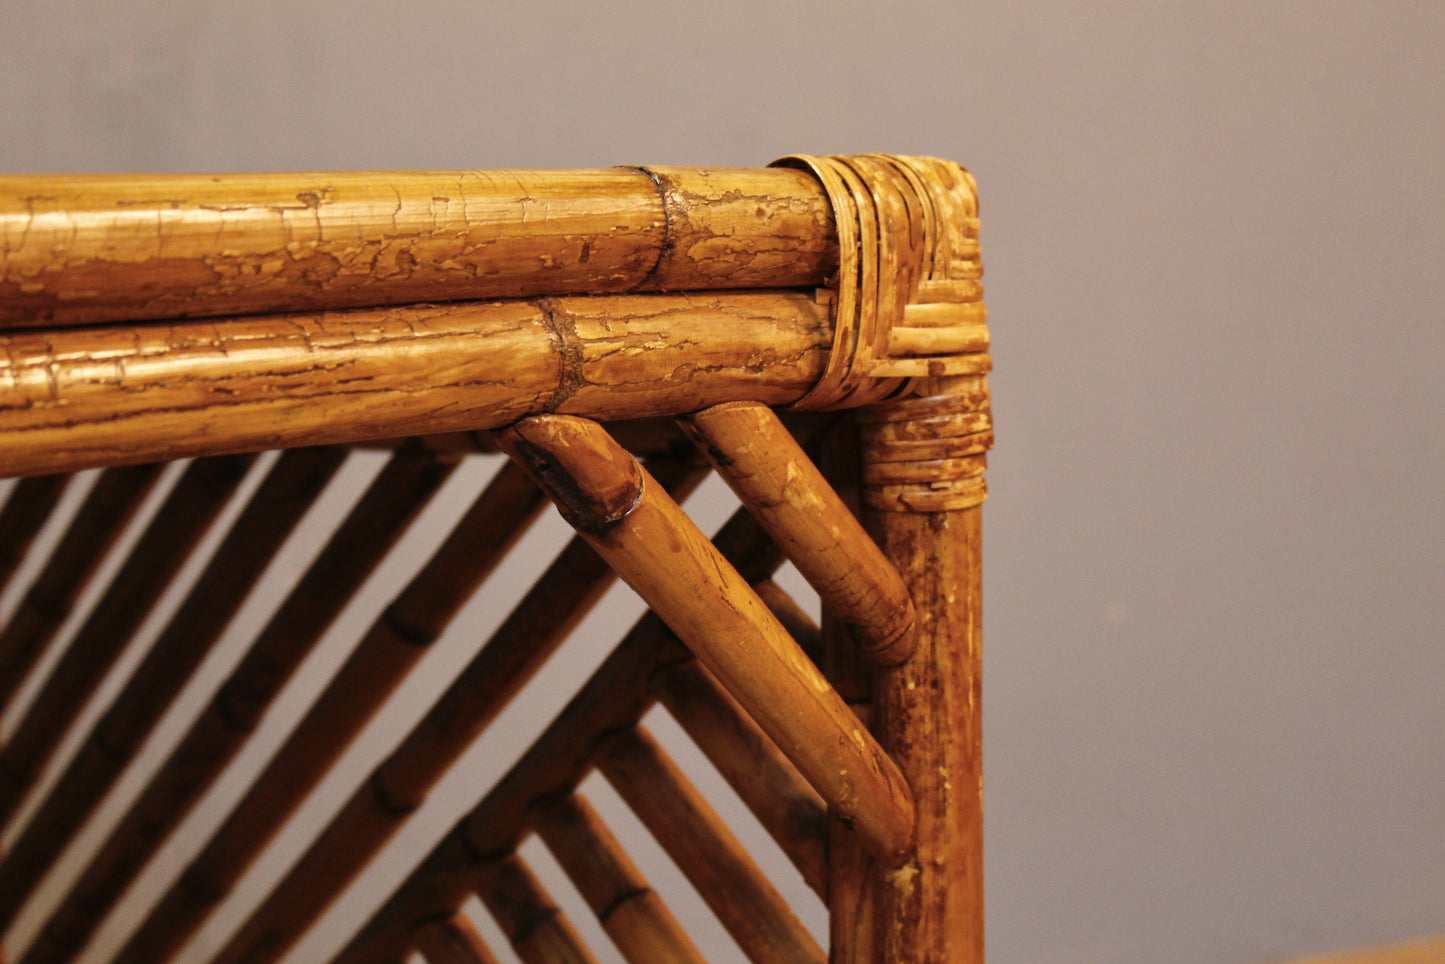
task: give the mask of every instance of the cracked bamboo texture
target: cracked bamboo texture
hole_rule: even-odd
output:
[[[111,964],[171,959],[463,604],[548,494],[578,534],[404,739],[380,760],[212,962],[273,961],[297,941],[618,575],[652,607],[531,749],[431,851],[335,960],[394,964],[416,951],[432,964],[493,960],[461,906],[478,895],[523,961],[594,959],[516,848],[537,833],[629,960],[703,958],[578,788],[597,770],[676,861],[750,959],[981,963],[980,514],[992,431],[975,185],[958,165],[927,158],[794,156],[768,169],[619,168],[591,171],[0,177],[0,477],[21,477],[0,515],[0,584],[18,570],[74,471],[103,468],[0,636],[0,707],[49,647],[66,647],[0,754],[0,822],[57,749],[56,738],[240,482],[253,452],[286,447],[192,593],[0,858],[0,931],[105,795],[260,576],[263,564],[356,443],[391,451],[387,464],[43,922],[20,964],[73,960],[109,909],[246,741],[293,669],[463,458],[499,448],[515,459],[369,631],[193,862],[142,920]],[[639,723],[655,702],[669,709],[829,908],[831,948],[820,949],[721,819]],[[195,457],[74,639],[61,632],[87,581],[158,479],[160,461]],[[744,506],[710,543],[675,502],[704,472],[677,424],[734,489]],[[821,596],[821,629],[771,578],[785,555]]]

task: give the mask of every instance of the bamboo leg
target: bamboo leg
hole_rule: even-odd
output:
[[[574,539],[467,667],[402,742],[353,795],[262,904],[215,957],[215,964],[254,964],[275,959],[289,947],[417,807],[440,778],[584,616],[611,583],[612,573],[585,543]],[[679,491],[688,491],[700,481],[705,471],[694,466],[665,463],[659,469]]]
[[[644,729],[638,728],[617,733],[602,749],[597,766],[693,884],[748,957],[757,964],[784,962],[822,963],[827,957],[730,831]]]
[[[4,931],[26,897],[114,783],[171,702],[218,639],[283,542],[345,458],[342,448],[293,449],[281,455],[253,496],[171,620],[122,691],[95,726],[0,866],[0,931]]]
[[[238,751],[273,698],[322,633],[450,473],[453,466],[407,452],[390,460],[264,629],[253,646],[97,853],[22,959],[23,964],[61,963],[80,950],[126,886]]]
[[[867,655],[880,663],[895,664],[907,658],[912,646],[913,606],[901,579],[772,410],[754,402],[718,405],[682,419],[705,454],[778,543]]]
[[[541,802],[533,808],[533,826],[589,904],[618,949],[631,964],[703,964],[703,957],[585,798],[574,793]]]
[[[81,628],[76,633],[12,736],[0,752],[0,827],[5,825],[69,728],[74,716],[97,687],[151,609],[240,484],[253,461],[253,456],[217,456],[194,461],[179,479]]]
[[[4,712],[30,670],[67,617],[77,598],[158,478],[163,465],[144,465],[106,471],[97,479],[48,562],[27,591],[0,636],[0,712]]]
[[[72,477],[69,473],[22,479],[16,483],[0,512],[0,592],[7,585],[36,535],[44,525]]]
[[[981,964],[984,958],[983,921],[980,701],[982,452],[991,440],[986,381],[980,376],[937,383],[938,396],[893,403],[863,413],[863,481],[867,523],[910,587],[918,612],[919,651],[905,664],[878,672],[874,689],[878,731],[916,791],[918,826],[916,857],[901,871],[878,877],[882,929],[881,960]]]
[[[441,633],[446,625],[541,511],[543,496],[525,475],[508,462],[494,478],[427,563],[379,617],[219,829],[131,937],[115,961],[155,962],[168,959],[190,936],[256,858],[339,755]]]
[[[737,572],[733,570],[672,500],[647,480],[642,468],[594,423],[564,416],[540,416],[527,419],[498,436],[511,454],[525,465],[558,503],[565,517],[667,623],[746,709],[826,800],[850,819],[877,859],[890,866],[901,864],[912,846],[913,820],[909,789],[894,765]]]
[[[497,960],[487,948],[471,922],[465,915],[458,913],[442,920],[433,921],[418,929],[413,936],[415,946],[429,964],[498,964]]]

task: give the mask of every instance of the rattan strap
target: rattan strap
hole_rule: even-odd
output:
[[[818,293],[833,304],[834,341],[826,370],[816,385],[794,407],[808,409],[854,407],[906,393],[911,378],[987,372],[990,366],[986,318],[981,294],[976,187],[969,173],[955,163],[929,158],[872,154],[842,157],[789,156],[773,163],[810,170],[822,183],[833,209],[839,240],[839,269],[829,288]]]

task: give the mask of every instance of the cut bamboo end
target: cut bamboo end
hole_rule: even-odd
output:
[[[583,534],[590,544],[676,633],[746,709],[833,808],[851,820],[875,857],[886,866],[899,866],[912,848],[912,802],[907,784],[864,727],[746,583],[674,502],[643,472],[643,494],[631,511],[602,535]],[[620,460],[630,458],[597,424],[574,419],[566,431],[540,429],[535,422],[561,420],[566,416],[541,416],[498,435],[504,447],[524,464],[538,461],[539,455],[520,456],[520,449],[551,439],[590,435],[587,450],[613,448],[614,456],[589,467],[608,466],[621,477],[631,476]],[[614,490],[617,480],[569,477],[557,480],[568,488],[553,500],[573,498],[576,489]]]
[[[705,409],[682,420],[704,452],[837,618],[841,620],[866,655],[884,665],[903,662],[912,651],[913,606],[900,577],[772,410],[756,403],[732,403]]]

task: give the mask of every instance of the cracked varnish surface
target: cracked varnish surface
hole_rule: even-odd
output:
[[[831,334],[825,306],[798,292],[732,292],[719,294],[610,296],[430,305],[100,329],[81,328],[0,335],[0,476],[34,474],[83,465],[121,464],[215,453],[497,427],[532,413],[555,411],[608,419],[675,412],[742,397],[782,404],[799,396],[817,378]]]
[[[28,327],[559,294],[817,285],[836,261],[830,208],[812,182],[799,172],[782,170],[630,168],[587,171],[355,172],[310,174],[0,177],[0,327]]]

